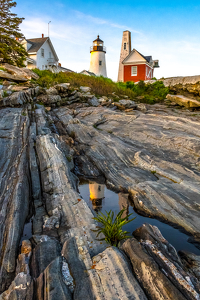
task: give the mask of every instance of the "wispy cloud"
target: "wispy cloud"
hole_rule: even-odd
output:
[[[104,24],[113,27],[118,28],[124,30],[128,30],[137,34],[141,34],[142,35],[143,33],[134,29],[134,28],[129,27],[129,26],[116,23],[114,23],[108,20],[100,18],[85,14],[79,11],[75,10],[74,11],[74,12],[78,18],[93,22],[93,23],[102,25]]]

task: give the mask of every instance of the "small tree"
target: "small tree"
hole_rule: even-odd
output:
[[[19,26],[22,22],[24,18],[20,18],[15,14],[10,12],[11,8],[16,6],[16,2],[13,2],[13,0],[0,0],[0,57],[2,61],[10,64],[19,66],[20,67],[24,66],[24,62],[28,54],[23,46],[19,43],[18,39],[23,37],[23,35],[20,31]]]

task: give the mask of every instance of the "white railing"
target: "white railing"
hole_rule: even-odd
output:
[[[53,58],[48,58],[47,60],[49,65],[55,64],[55,59]]]

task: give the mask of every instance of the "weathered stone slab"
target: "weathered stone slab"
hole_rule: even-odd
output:
[[[96,229],[96,222],[92,219],[93,215],[83,199],[81,199],[79,194],[74,189],[76,188],[76,184],[68,166],[68,162],[67,160],[59,148],[59,144],[53,136],[49,135],[45,135],[37,138],[36,143],[36,147],[40,163],[41,176],[47,211],[49,216],[55,218],[58,209],[61,213],[58,227],[61,235],[62,242],[72,234],[67,231],[71,228],[78,231],[78,235],[85,237],[89,244],[93,242],[93,245],[88,245],[90,252],[94,255],[105,249],[105,244],[95,240],[96,235],[89,229]],[[57,224],[56,220],[55,226]]]
[[[109,247],[103,252],[92,258],[83,243],[81,237],[75,238],[67,239],[63,247],[62,254],[67,260],[75,282],[74,300],[85,299],[126,299],[147,299],[144,293],[132,273],[129,265],[123,254],[115,247]]]
[[[13,75],[9,73],[8,73],[5,71],[0,70],[0,78],[9,80],[11,81],[24,82],[28,81],[28,79],[22,76],[18,75]]]
[[[200,107],[200,101],[195,100],[181,95],[171,95],[169,94],[165,97],[169,100],[176,103],[181,106],[183,106],[187,108],[195,108]]]
[[[23,242],[22,240],[21,254],[19,254],[17,262],[16,272],[16,276],[15,278],[7,290],[3,292],[0,296],[0,300],[13,300],[17,299],[24,300],[32,300],[33,298],[33,283],[32,279],[30,275],[29,264],[29,260],[31,255],[31,251],[32,249],[30,241],[26,240],[24,240]]]
[[[39,77],[38,75],[31,70],[27,68],[20,68],[16,66],[11,65],[7,63],[0,64],[7,72],[10,76],[13,76],[12,80],[21,81],[26,81],[32,79],[38,79]]]
[[[140,244],[136,239],[132,238],[123,243],[122,248],[130,259],[132,264],[133,270],[136,277],[149,299],[156,300],[186,299],[183,294],[179,291],[165,275],[160,269],[159,265],[154,261],[152,257],[145,252]]]
[[[0,110],[0,211],[0,274],[0,291],[4,291],[10,284],[14,277],[18,248],[25,221],[28,215],[29,209],[29,186],[28,173],[27,150],[28,140],[27,136],[28,132],[29,118],[22,115],[22,109],[16,108],[7,108]]]
[[[200,281],[200,256],[189,252],[183,251],[179,251],[179,254],[181,258],[181,260],[186,269],[191,273]]]
[[[94,96],[94,97],[88,100],[88,103],[92,106],[96,107],[100,104],[99,103],[98,99]]]
[[[59,256],[48,265],[48,266],[41,275],[37,278],[36,283],[36,287],[35,294],[37,299],[40,300],[71,300],[73,299],[70,291],[66,284],[64,282],[62,272],[62,258]]]
[[[55,239],[51,238],[46,239],[45,236],[40,236],[40,241],[33,250],[31,261],[31,271],[33,278],[38,278],[39,276],[53,260],[59,256],[60,256],[60,251],[61,251],[59,242]]]
[[[32,102],[32,98],[35,94],[35,90],[36,89],[32,88],[31,89],[19,91],[20,92],[15,92],[10,95],[10,96],[3,98],[2,99],[0,102],[0,106],[12,106],[10,107],[18,106],[22,106],[24,104]]]
[[[182,263],[175,250],[172,245],[167,242],[160,232],[157,227],[146,224],[143,225],[132,234],[139,240],[140,240],[141,244],[147,252],[155,261],[158,264],[162,271],[170,280],[179,291],[188,299],[200,299],[200,295],[199,284],[196,278],[190,273],[185,271]]]

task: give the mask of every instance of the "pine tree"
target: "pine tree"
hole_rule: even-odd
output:
[[[24,62],[28,54],[25,49],[20,43],[18,40],[19,38],[23,38],[23,34],[21,33],[19,28],[19,24],[21,24],[24,19],[25,18],[19,18],[16,14],[11,12],[11,8],[16,6],[17,3],[12,0],[0,0],[0,58],[2,62],[7,63],[21,67],[24,66]]]

